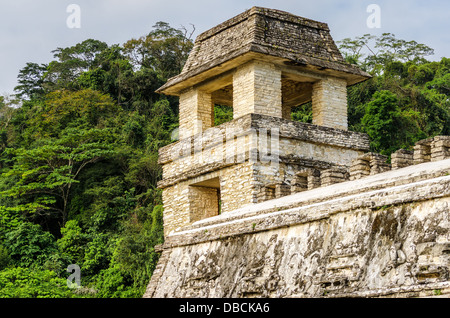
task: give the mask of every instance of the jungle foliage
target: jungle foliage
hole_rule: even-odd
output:
[[[48,65],[29,63],[19,72],[15,96],[1,96],[0,104],[0,297],[142,297],[159,256],[153,247],[163,242],[161,191],[155,185],[161,177],[161,169],[157,162],[159,148],[172,142],[171,133],[178,125],[178,108],[177,99],[156,94],[155,90],[166,82],[168,78],[179,73],[193,44],[185,30],[175,29],[160,21],[148,35],[128,41],[122,45],[108,45],[101,41],[89,39],[72,47],[53,50],[54,58]],[[77,264],[81,270],[81,288],[69,289],[66,281],[70,273],[66,270],[69,264]]]
[[[161,168],[157,162],[159,148],[172,142],[171,137],[178,124],[178,99],[154,93],[171,77],[180,73],[193,44],[187,31],[175,29],[160,21],[148,35],[117,45],[109,45],[101,41],[90,39],[71,47],[54,49],[54,60],[47,64],[27,63],[18,75],[18,84],[15,96],[0,96],[0,297],[142,297],[159,257],[154,248],[163,241],[162,203],[161,194],[156,185],[161,176]],[[372,74],[373,79],[348,88],[349,116],[349,129],[370,135],[372,150],[387,155],[400,148],[409,148],[418,140],[431,136],[450,133],[450,58],[432,62],[425,59],[433,50],[424,45],[396,39],[391,33],[378,37],[367,35],[354,39],[343,39],[339,45],[346,59]],[[81,269],[81,289],[67,288],[67,266],[76,263]],[[311,103],[296,108],[292,114],[292,120],[311,122]],[[215,109],[215,124],[232,120],[232,108],[218,105]],[[361,53],[367,46],[371,52],[366,55]]]
[[[385,33],[378,37],[368,34],[352,39],[348,38],[338,41],[339,48],[347,62],[355,64],[373,76],[371,79],[348,88],[348,122],[349,130],[367,133],[371,141],[371,150],[388,156],[400,148],[409,149],[419,140],[438,135],[450,135],[450,102],[449,97],[450,89],[450,59],[444,57],[439,61],[430,61],[424,58],[434,54],[434,50],[425,45],[416,42],[397,39],[392,33]],[[297,107],[292,113],[292,119],[311,123],[312,117],[311,103]]]

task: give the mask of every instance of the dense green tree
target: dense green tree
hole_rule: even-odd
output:
[[[303,104],[294,108],[291,113],[291,119],[295,121],[298,121],[306,123],[312,123],[312,104],[313,103],[310,102]]]
[[[20,70],[18,77],[18,85],[13,89],[17,92],[16,94],[19,98],[26,99],[32,99],[41,98],[45,93],[43,86],[44,80],[44,75],[47,70],[47,65],[43,64],[31,63],[27,63],[25,67]]]
[[[229,121],[233,119],[233,108],[229,106],[221,105],[215,105],[214,110],[214,118],[215,120],[214,125],[217,126],[221,124]]]
[[[11,136],[11,131],[14,130],[14,119],[17,112],[17,109],[20,105],[20,99],[12,96],[0,96],[0,155],[12,140]],[[2,163],[0,160],[0,168],[2,168]]]
[[[82,264],[84,260],[86,245],[89,239],[88,234],[83,232],[82,228],[78,224],[77,220],[71,220],[66,222],[65,226],[61,228],[61,233],[62,237],[57,241],[58,251],[72,264]]]
[[[386,140],[373,141],[372,147],[385,154],[389,154],[400,147],[409,148],[419,139],[442,134],[448,134],[450,130],[450,124],[448,93],[445,89],[448,85],[449,63],[447,58],[443,58],[438,62],[426,61],[426,57],[431,55],[435,52],[426,45],[415,42],[398,39],[391,33],[385,33],[380,36],[365,35],[354,39],[345,39],[339,42],[340,48],[347,60],[358,65],[372,74],[373,78],[365,82],[353,86],[348,89],[349,121],[349,129],[357,131],[372,131],[375,139],[382,138],[375,132],[378,128],[381,133],[381,122],[385,123],[384,128],[390,125],[395,125],[386,118],[379,121],[375,120],[373,109],[367,106],[372,102],[384,104],[397,105],[397,109],[391,109],[393,117],[389,119],[396,123],[397,129]],[[395,95],[396,103],[388,102],[386,94],[382,103],[380,95],[374,96],[379,91],[388,91]],[[365,123],[371,126],[365,128]],[[366,121],[362,120],[365,115]],[[376,129],[375,123],[379,124]],[[370,113],[366,113],[369,109]]]
[[[85,89],[74,92],[66,91],[54,91],[46,96],[45,104],[43,108],[38,110],[29,121],[36,133],[43,137],[56,137],[70,127],[78,129],[88,129],[96,127],[101,128],[114,126],[114,118],[120,113],[121,109],[109,96],[90,89]]]
[[[6,237],[6,234],[12,231],[17,229],[19,225],[23,223],[24,219],[21,214],[22,213],[6,208],[8,207],[2,206],[0,204],[0,245],[2,241],[3,242]]]
[[[68,288],[66,279],[60,278],[53,272],[48,270],[34,270],[29,268],[17,267],[9,268],[0,272],[0,298],[71,298],[77,296]]]
[[[125,54],[130,60],[136,68],[147,68],[152,69],[157,72],[158,76],[165,81],[167,79],[180,73],[191,49],[193,45],[192,41],[187,34],[187,30],[180,30],[172,28],[168,23],[162,22],[155,23],[154,29],[146,36],[130,40],[123,45]]]
[[[355,64],[374,75],[379,75],[383,74],[390,63],[396,62],[400,62],[404,63],[408,62],[421,63],[427,62],[425,57],[434,54],[434,50],[424,44],[417,43],[416,41],[408,41],[396,38],[394,34],[390,33],[384,33],[380,36],[375,36],[367,34],[353,38],[355,39],[347,38],[337,42],[344,57],[349,63]]]
[[[13,262],[12,261],[8,253],[8,250],[4,247],[1,244],[0,247],[0,271],[1,271],[8,267],[9,264]]]
[[[8,252],[8,254],[16,266],[28,268],[42,268],[45,263],[52,254],[57,253],[56,238],[48,232],[43,230],[39,225],[26,222],[22,222],[17,228],[7,233],[3,245]]]
[[[425,136],[420,131],[416,132],[414,122],[410,120],[410,116],[400,111],[398,98],[391,91],[379,91],[374,94],[371,101],[366,105],[365,114],[361,122],[365,132],[369,135],[372,150],[388,156],[393,152],[401,148],[407,148],[420,138]]]
[[[99,54],[109,46],[106,43],[98,40],[89,39],[71,47],[63,48],[57,48],[53,52],[55,60],[49,63],[47,70],[43,77],[44,82],[43,85],[47,91],[52,91],[62,89],[67,89],[71,90],[79,88],[77,79],[81,74],[99,66],[102,61],[98,58]]]
[[[15,185],[1,192],[2,195],[19,199],[18,204],[10,209],[20,211],[32,217],[57,218],[63,227],[67,220],[69,203],[73,184],[78,182],[77,178],[82,170],[87,166],[112,155],[113,151],[108,142],[108,130],[91,129],[87,130],[66,129],[61,138],[56,140],[48,139],[41,141],[42,145],[29,149],[21,148],[15,149],[11,148],[6,151],[14,158],[12,167],[3,174],[1,178],[14,178],[16,181]]]
[[[98,297],[141,297],[159,256],[152,248],[163,241],[161,193],[156,186],[162,172],[157,160],[159,148],[171,142],[172,131],[178,127],[178,105],[176,97],[164,97],[154,92],[170,77],[180,72],[193,44],[185,30],[172,29],[167,23],[159,22],[148,35],[121,45],[108,45],[101,41],[89,39],[73,46],[54,50],[54,59],[48,65],[29,63],[20,71],[16,99],[2,97],[0,101],[0,176],[0,208],[1,268],[8,278],[17,275],[32,276],[36,272],[24,273],[29,267],[46,276],[61,279],[67,276],[66,269],[69,264],[78,264],[81,268],[82,282]],[[48,280],[36,284],[43,294],[30,289],[28,282],[15,293],[9,282],[4,296],[40,297],[44,295]],[[55,296],[68,297],[72,295],[55,287]]]
[[[125,225],[124,234],[118,241],[113,252],[112,263],[116,269],[121,271],[124,276],[131,277],[135,288],[140,290],[140,294],[144,293],[152,272],[155,268],[158,256],[154,249],[155,245],[163,243],[163,238],[162,215],[163,210],[161,204],[154,207],[149,217],[142,223],[136,222],[136,219],[130,219]]]

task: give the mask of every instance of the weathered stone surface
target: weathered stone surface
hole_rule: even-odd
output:
[[[162,254],[144,297],[367,297],[428,296],[437,290],[444,295],[450,294],[449,269],[449,247],[450,159],[450,136],[439,136],[419,141],[412,152],[401,150],[392,155],[392,170],[386,156],[370,152],[368,135],[347,131],[347,86],[368,79],[368,74],[344,62],[325,24],[295,16],[281,11],[255,7],[200,35],[181,74],[171,79],[158,92],[180,96],[180,141],[159,149],[159,161],[163,169],[163,179],[157,184],[163,191],[165,243],[157,248]],[[312,100],[313,125],[290,121],[291,108]],[[213,128],[215,104],[233,106],[233,120]]]
[[[348,169],[343,168],[333,167],[334,168],[327,169],[321,172],[320,178],[321,180],[321,186],[326,186],[346,181],[350,178],[349,177]]]
[[[334,78],[327,78],[327,79],[319,81],[313,85],[312,98],[313,124],[347,130],[348,125],[347,118],[347,83],[345,80]]]
[[[450,158],[450,136],[435,136],[431,144],[431,161],[436,161],[443,160],[449,158]]]
[[[447,174],[450,168],[450,159],[401,169],[309,191],[295,194],[242,209],[230,214],[200,221],[167,237],[162,249],[162,256],[144,297],[410,297],[431,296],[438,290],[441,295],[450,295],[449,273],[450,221],[449,215],[450,193],[450,178]]]
[[[164,190],[163,194],[165,231],[169,233],[180,226],[184,226],[197,220],[193,215],[212,216],[211,212],[200,213],[192,195],[193,190],[189,190],[192,185],[202,186],[201,182],[218,178],[220,187],[221,213],[227,213],[243,205],[252,204],[288,194],[292,191],[297,192],[301,189],[290,189],[294,178],[298,173],[306,169],[312,169],[308,176],[307,190],[320,186],[320,170],[333,169],[344,170],[350,166],[352,160],[369,149],[368,135],[297,122],[275,117],[256,114],[248,114],[222,125],[208,129],[203,132],[160,149],[159,161],[163,169],[163,178],[157,185]],[[331,179],[323,179],[323,185],[344,181],[346,178],[337,180],[333,174]],[[284,189],[277,192],[272,191],[277,184],[285,184]],[[271,156],[276,150],[276,157]],[[275,131],[277,136],[271,136]],[[191,199],[184,197],[190,195]],[[216,202],[209,205],[215,206]],[[214,211],[209,207],[208,211]]]
[[[392,154],[391,156],[392,164],[392,169],[397,169],[413,165],[414,162],[413,157],[413,151],[408,151],[404,149],[400,149]]]
[[[287,120],[285,119],[257,114],[248,114],[216,127],[214,127],[194,136],[189,137],[164,147],[159,150],[159,164],[165,165],[176,160],[193,157],[196,152],[204,154],[211,149],[217,146],[233,146],[232,142],[239,141],[234,137],[242,137],[249,136],[264,129],[269,132],[273,130],[279,131],[279,138],[286,141],[286,146],[284,150],[287,154],[292,153],[292,148],[293,144],[302,141],[318,145],[332,145],[336,150],[336,156],[342,155],[342,148],[363,152],[368,151],[369,147],[369,140],[366,134],[348,131],[344,131],[336,129]],[[190,170],[196,164],[192,162],[188,164],[177,164],[179,169]],[[328,152],[334,149],[328,147],[321,151],[322,158],[331,157]],[[218,156],[221,161],[225,161],[227,152],[225,151]],[[319,156],[312,154],[316,160],[320,160]],[[236,149],[235,156],[240,149]],[[320,156],[320,150],[316,153]],[[283,156],[283,152],[280,152],[280,156]],[[206,155],[197,159],[205,158]]]
[[[233,117],[237,118],[250,113],[254,113],[276,117],[282,117],[282,98],[281,75],[281,71],[276,68],[273,64],[259,61],[252,61],[240,66],[239,66],[233,76]]]
[[[362,178],[368,175],[372,175],[380,173],[391,170],[391,166],[386,162],[387,158],[386,156],[371,152],[368,152],[358,157],[353,161],[349,171],[350,173],[350,180],[354,180]]]
[[[370,75],[350,64],[346,63],[333,40],[327,24],[311,20],[278,10],[258,7],[254,7],[242,13],[199,35],[196,39],[191,53],[181,74],[171,79],[162,87],[158,91],[168,94],[175,94],[189,86],[193,86],[207,79],[227,71],[252,59],[258,58],[262,59],[266,56],[270,56],[272,61],[276,61],[281,65],[286,65],[307,71],[319,70],[324,74],[346,76],[348,84],[354,84],[371,77]]]

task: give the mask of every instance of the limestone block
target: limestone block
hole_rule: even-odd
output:
[[[346,130],[348,126],[347,119],[347,83],[345,80],[336,78],[328,78],[319,81],[313,85],[312,99],[313,119],[313,124]]]
[[[390,165],[386,163],[387,157],[388,156],[384,156],[378,155],[380,156],[375,156],[371,158],[370,165],[370,173],[371,175],[375,174],[380,173],[391,170],[391,166]]]
[[[320,187],[321,185],[320,175],[311,175],[309,176],[308,177],[308,190],[311,190]]]
[[[261,187],[257,195],[257,202],[262,202],[276,198],[275,197],[275,186],[265,186]]]
[[[275,198],[279,198],[284,196],[292,194],[291,193],[291,189],[290,185],[289,185],[285,183],[280,183],[282,184],[276,184],[275,187]]]
[[[342,182],[349,180],[349,174],[348,170],[342,168],[334,167],[333,168],[327,169],[321,172],[321,177],[320,175],[321,182],[321,186],[326,186]]]
[[[435,136],[431,144],[431,161],[436,161],[443,160],[449,158],[450,158],[450,136]]]
[[[291,183],[291,187],[290,189],[291,193],[296,193],[308,190],[308,178],[307,176],[303,176],[299,175],[301,176],[295,176]]]
[[[179,102],[179,138],[182,139],[192,136],[214,126],[214,115],[211,94],[205,92],[194,88],[192,88],[185,91],[180,95]]]
[[[413,151],[408,151],[404,149],[399,149],[399,150],[395,152],[391,155],[392,169],[394,170],[409,166],[414,164]]]
[[[243,209],[225,219],[223,214],[208,222],[202,223],[169,236],[161,248],[162,255],[144,297],[197,297],[201,298],[266,297],[308,297],[436,297],[436,292],[445,297],[450,296],[449,261],[450,224],[448,220],[448,207],[450,203],[450,177],[445,175],[450,164],[429,163],[417,170],[412,167],[395,171],[378,178],[380,183],[373,189],[372,181],[359,180],[348,184],[347,189],[333,188],[334,193],[325,189],[315,189],[313,202],[310,195],[294,196],[298,202],[280,206],[280,200],[264,203],[256,209]],[[405,179],[401,186],[394,186],[392,178]],[[415,182],[414,172],[423,179],[419,182]],[[440,176],[430,177],[437,170],[441,171]]]
[[[219,197],[218,190],[213,188],[203,187],[197,187],[189,186],[189,223],[190,223],[206,218],[218,215],[219,213]]]
[[[369,152],[360,156],[356,159],[352,161],[352,164],[350,168],[350,180],[354,180],[370,175],[372,175],[388,171],[392,168],[387,162],[387,156],[376,153]]]
[[[350,180],[356,180],[366,176],[370,175],[370,160],[369,160],[362,156],[360,156],[353,160],[351,166],[349,170],[350,176]]]
[[[422,140],[416,143],[414,147],[414,152],[413,156],[414,164],[418,164],[431,161],[431,144],[433,139],[431,138],[427,138],[429,139]]]
[[[238,118],[249,113],[254,113],[277,117],[282,117],[281,81],[281,71],[276,68],[273,64],[260,61],[252,61],[240,66],[239,66],[233,76],[233,117]]]

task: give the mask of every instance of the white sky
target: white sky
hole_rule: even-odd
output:
[[[378,35],[384,32],[394,33],[398,39],[413,40],[428,45],[435,50],[435,55],[429,59],[438,60],[442,57],[450,57],[450,1],[426,0],[278,0],[262,0],[258,1],[242,0],[216,1],[212,0],[32,0],[0,0],[0,95],[13,92],[19,70],[23,68],[27,62],[48,63],[53,59],[51,51],[59,47],[69,47],[90,38],[113,44],[122,44],[132,38],[136,38],[147,34],[158,21],[168,22],[172,27],[178,28],[182,26],[189,28],[192,23],[196,29],[194,36],[254,6],[259,6],[283,10],[297,15],[327,23],[335,41],[368,33]],[[66,11],[68,4],[78,4],[81,9],[81,29],[68,29],[66,22],[69,15]],[[368,4],[377,4],[381,9],[381,28],[372,29],[368,27],[366,21],[370,14],[366,11]]]

